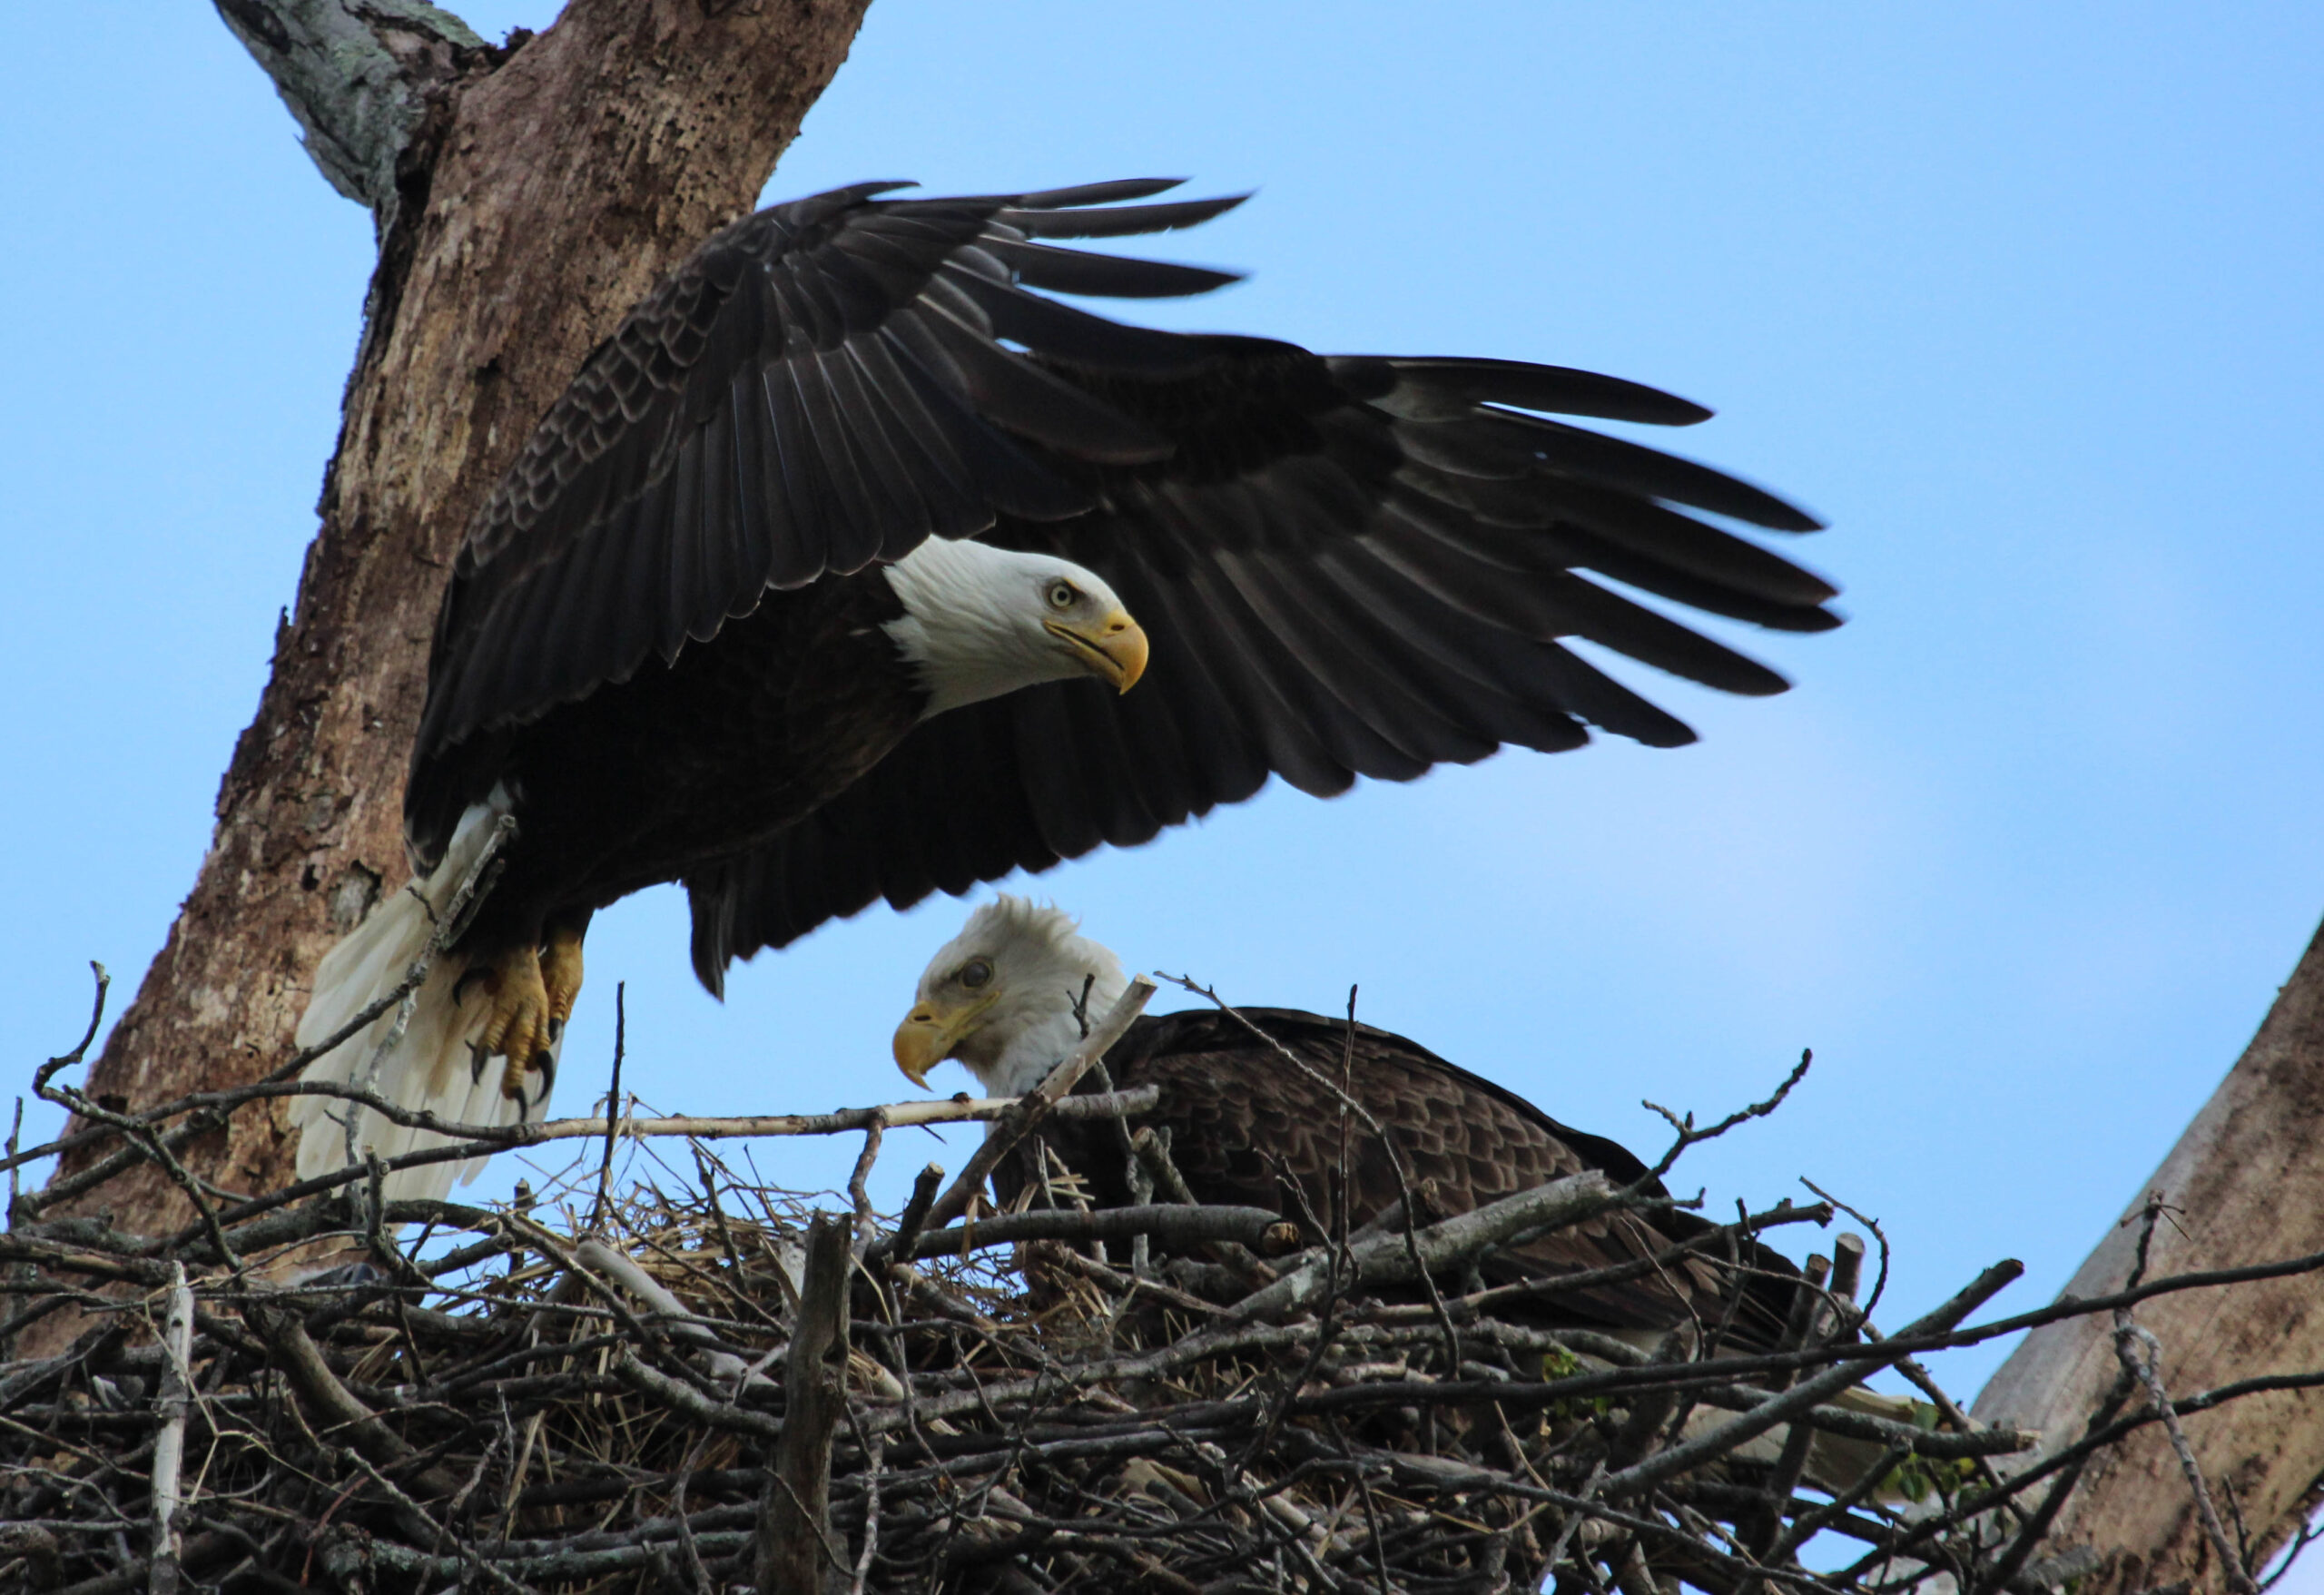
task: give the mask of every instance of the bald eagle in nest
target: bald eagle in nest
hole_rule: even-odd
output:
[[[1617,1142],[1567,1127],[1512,1091],[1451,1064],[1406,1038],[1346,1019],[1271,1007],[1140,1016],[1102,1059],[1112,1088],[1159,1087],[1158,1103],[1137,1122],[1167,1132],[1169,1155],[1196,1202],[1274,1209],[1318,1244],[1317,1221],[1334,1222],[1346,1124],[1346,1224],[1353,1229],[1398,1211],[1405,1191],[1446,1217],[1588,1169],[1666,1195],[1646,1165]],[[944,1058],[963,1062],[988,1096],[1019,1096],[1040,1082],[1128,988],[1119,959],[1060,911],[1000,893],[931,960],[892,1042],[896,1063],[917,1085]],[[1794,1264],[1762,1243],[1730,1252],[1722,1243],[1633,1280],[1559,1291],[1556,1278],[1646,1258],[1713,1227],[1696,1215],[1678,1208],[1652,1214],[1612,1213],[1489,1253],[1479,1269],[1486,1285],[1529,1283],[1537,1288],[1496,1312],[1600,1333],[1651,1351],[1674,1329],[1692,1325],[1717,1355],[1777,1351],[1807,1285]],[[1132,1204],[1123,1150],[1111,1122],[1049,1120],[1034,1154],[1098,1207]],[[1810,1480],[1842,1489],[1881,1458],[1880,1444],[1819,1433],[1810,1452]],[[1921,1415],[1912,1401],[1859,1389],[1839,1398],[1850,1409],[1906,1423]],[[992,1177],[1003,1209],[1028,1203],[1032,1177],[1020,1163],[1004,1161]],[[1772,1462],[1782,1448],[1782,1433],[1738,1453],[1746,1462]],[[1381,1137],[1342,1113],[1342,1092],[1381,1127]]]
[[[1347,1121],[1346,1222],[1356,1227],[1397,1207],[1408,1187],[1449,1216],[1589,1169],[1663,1194],[1646,1165],[1617,1142],[1565,1126],[1514,1093],[1448,1062],[1404,1037],[1338,1018],[1270,1007],[1139,1016],[1102,1060],[1114,1088],[1160,1087],[1158,1105],[1139,1122],[1168,1132],[1171,1158],[1200,1203],[1274,1208],[1320,1242],[1315,1223],[1337,1214],[1344,1092],[1382,1127],[1376,1137],[1359,1120]],[[940,1060],[959,1059],[990,1097],[1022,1096],[1078,1045],[1083,1019],[1101,1017],[1128,988],[1119,958],[1060,911],[1002,893],[981,906],[930,962],[892,1043],[898,1067],[919,1086]],[[1743,1280],[1728,1335],[1737,1349],[1771,1350],[1790,1312],[1798,1273],[1777,1253],[1759,1246],[1740,1277],[1709,1256],[1644,1278],[1548,1299],[1561,1320],[1654,1340],[1682,1322],[1718,1323]],[[1641,1217],[1615,1213],[1497,1253],[1484,1269],[1489,1280],[1537,1279],[1630,1261],[1703,1232],[1706,1222],[1682,1211]],[[1123,1159],[1109,1124],[1059,1121],[1042,1131],[1049,1148],[1097,1206],[1126,1206],[1132,1200]],[[1012,1164],[995,1176],[1002,1206],[1019,1200],[1027,1175]]]
[[[1666,747],[1693,733],[1564,645],[1574,637],[1735,694],[1780,692],[1782,677],[1594,578],[1779,630],[1832,627],[1828,584],[1685,507],[1788,533],[1817,523],[1770,494],[1702,466],[1546,418],[1551,413],[1686,426],[1709,414],[1689,401],[1608,376],[1499,359],[1318,355],[1282,341],[1147,330],[1092,316],[1046,293],[1144,298],[1202,293],[1229,273],[1063,249],[1049,241],[1152,233],[1208,221],[1239,198],[1141,203],[1174,184],[1137,181],[1029,194],[900,200],[868,183],[767,209],[716,233],[622,320],[544,418],[465,535],[438,616],[404,807],[414,879],[323,960],[298,1038],[312,1047],[393,989],[505,813],[517,821],[495,883],[401,1021],[389,1015],[319,1061],[309,1078],[352,1081],[460,1122],[504,1122],[546,1099],[592,912],[645,885],[683,879],[692,905],[694,968],[714,993],[729,964],[882,899],[899,907],[1110,845],[1132,846],[1280,777],[1318,796],[1520,746],[1577,748],[1591,725]],[[431,1139],[303,1096],[302,1177]],[[395,1195],[441,1194],[454,1171],[441,1164],[392,1177]]]

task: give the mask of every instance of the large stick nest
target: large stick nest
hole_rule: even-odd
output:
[[[2113,1412],[2083,1442],[2003,1478],[1988,1459],[2027,1451],[2036,1437],[1974,1428],[1914,1359],[2051,1317],[2110,1308],[2194,1278],[1966,1329],[1961,1322],[2016,1272],[2002,1265],[1885,1341],[1854,1297],[1862,1245],[1845,1236],[1778,1353],[1725,1355],[1716,1324],[1687,1325],[1654,1349],[1543,1319],[1548,1290],[1482,1286],[1474,1265],[1491,1246],[1651,1199],[1587,1175],[1429,1225],[1407,1216],[1303,1250],[1274,1214],[1168,1203],[1091,1214],[1051,1181],[1052,1210],[964,1217],[931,1167],[898,1219],[875,1215],[863,1187],[888,1124],[937,1112],[924,1106],[784,1122],[866,1135],[855,1182],[832,1211],[735,1173],[703,1137],[750,1121],[575,1120],[525,1134],[588,1148],[565,1182],[508,1208],[380,1200],[378,1162],[285,1194],[231,1204],[190,1185],[202,1217],[177,1236],[128,1236],[91,1219],[36,1220],[25,1203],[5,1238],[7,1337],[67,1306],[89,1325],[62,1356],[0,1364],[0,1590],[1560,1590],[1889,1591],[1947,1573],[1964,1589],[2048,1589],[2078,1569],[2040,1560],[2037,1501],[2094,1452],[2160,1413]],[[96,1127],[174,1170],[179,1133],[287,1087],[288,1068],[244,1096],[192,1099]],[[1025,1155],[1044,1111],[1137,1113],[1130,1095],[961,1107]],[[1738,1267],[1761,1231],[1834,1217],[1824,1203],[1745,1216],[1688,1244]],[[653,1179],[608,1181],[583,1133],[622,1131]],[[1851,1388],[1884,1367],[1914,1379],[1926,1399],[1869,1412]],[[95,1115],[54,1073],[43,1070],[42,1092]]]

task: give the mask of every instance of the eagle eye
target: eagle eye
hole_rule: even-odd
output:
[[[981,989],[989,983],[992,975],[992,965],[986,960],[979,958],[964,965],[957,973],[956,979],[964,987],[970,989]]]
[[[1076,587],[1067,580],[1059,579],[1050,585],[1047,593],[1047,600],[1052,608],[1062,611],[1071,608],[1080,595]]]

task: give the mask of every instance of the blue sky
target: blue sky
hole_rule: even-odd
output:
[[[1191,971],[1242,1000],[1335,1009],[1359,980],[1363,1012],[1600,1132],[1659,1147],[1642,1097],[1713,1115],[1762,1093],[1807,1045],[1818,1065],[1789,1108],[1681,1166],[1719,1205],[1775,1200],[1805,1173],[1883,1219],[1899,1251],[1888,1319],[1902,1320],[2004,1255],[2030,1265],[2002,1308],[2046,1299],[2134,1192],[2249,1037],[2324,910],[2324,625],[2314,511],[2320,399],[2324,15],[2310,7],[2015,6],[1087,5],[884,0],[769,189],[774,198],[870,177],[985,192],[1167,171],[1259,196],[1236,214],[1152,251],[1253,271],[1251,281],[1156,320],[1299,339],[1324,350],[1505,355],[1594,368],[1668,387],[1721,412],[1670,443],[1797,497],[1833,523],[1797,551],[1843,584],[1849,626],[1825,637],[1745,639],[1800,684],[1775,701],[1735,702],[1628,672],[1705,734],[1696,748],[1517,754],[1323,804],[1281,789],[1146,849],[1068,867],[1035,881],[1137,966]],[[21,18],[0,97],[0,290],[14,306],[0,387],[0,1049],[20,1077],[79,1033],[94,956],[132,993],[202,858],[219,773],[253,708],[308,538],[373,251],[368,217],[321,182],[269,86],[207,7],[89,3]],[[739,970],[721,1008],[686,975],[683,902],[663,890],[599,918],[561,1106],[602,1089],[615,980],[629,982],[630,1083],[670,1110],[805,1111],[902,1098],[885,1038],[962,904],[868,914]],[[761,1147],[769,1175],[807,1187],[842,1178],[853,1146]],[[480,32],[545,24],[549,4],[469,5]],[[1945,1372],[1965,1393],[1994,1359],[1962,1355]],[[891,1197],[924,1154],[892,1142]]]

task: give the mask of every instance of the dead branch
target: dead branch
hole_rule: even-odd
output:
[[[2269,1392],[2324,1387],[2324,1371],[2274,1374],[2169,1397],[2152,1356],[2124,1365],[2124,1397],[2053,1454],[2003,1480],[1976,1467],[2033,1451],[2043,1435],[1968,1424],[1950,1403],[1868,1410],[1859,1383],[1877,1369],[2043,1323],[2324,1271],[2324,1256],[2132,1282],[2109,1296],[1971,1323],[2016,1265],[2004,1263],[1886,1339],[1852,1303],[1865,1249],[1844,1236],[1828,1289],[1795,1285],[1797,1334],[1748,1355],[1689,1332],[1655,1354],[1561,1312],[1574,1295],[1674,1267],[1738,1269],[1737,1244],[1833,1218],[1837,1203],[1745,1213],[1624,1265],[1457,1293],[1421,1289],[1416,1270],[1455,1281],[1503,1245],[1669,1199],[1580,1176],[1428,1225],[1399,1213],[1305,1253],[1283,1214],[1195,1203],[1158,1144],[1142,1153],[1157,1201],[965,1217],[979,1159],[940,1197],[943,1170],[923,1168],[901,1217],[883,1220],[868,1194],[888,1125],[987,1119],[999,1143],[1049,1113],[1135,1115],[1151,1093],[1063,1093],[1087,1047],[1022,1102],[926,1102],[823,1114],[697,1120],[606,1111],[518,1133],[575,1145],[568,1174],[505,1210],[441,1200],[370,1204],[380,1164],[213,1209],[176,1234],[144,1236],[95,1217],[25,1218],[0,1239],[0,1306],[11,1323],[61,1299],[103,1314],[63,1355],[0,1364],[0,1591],[216,1582],[231,1559],[270,1589],[576,1590],[607,1580],[872,1594],[1114,1580],[1176,1590],[1255,1580],[1288,1590],[1424,1590],[1554,1577],[1572,1590],[1646,1595],[1675,1580],[1725,1595],[1907,1595],[1932,1580],[2034,1595],[2083,1564],[2043,1555],[2040,1509],[1996,1524],[2132,1435]],[[866,1137],[841,1212],[734,1177],[711,1138],[769,1127]],[[622,1188],[619,1148],[688,1133],[698,1186]],[[369,1260],[303,1282],[268,1278],[264,1263],[320,1236],[369,1236]],[[229,1092],[143,1109],[127,1149],[149,1159]],[[1800,1561],[1818,1534],[1856,1541],[1856,1565]],[[1144,1236],[1152,1266],[1122,1270],[1096,1252]],[[1240,1247],[1262,1277],[1197,1260],[1218,1245]]]

